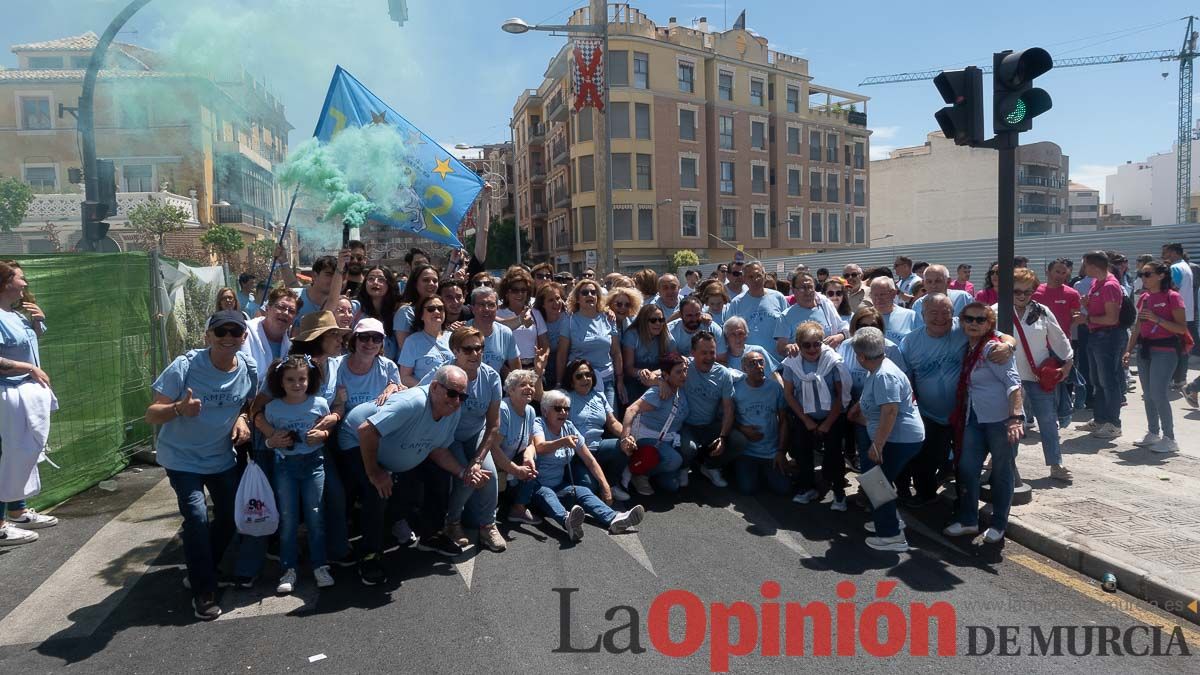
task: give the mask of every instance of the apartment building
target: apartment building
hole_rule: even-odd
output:
[[[702,19],[689,28],[672,19],[660,27],[634,6],[609,5],[608,108],[604,115],[590,108],[572,111],[569,62],[572,54],[569,41],[550,62],[540,86],[519,95],[513,113],[515,194],[520,223],[530,231],[534,257],[574,271],[596,264],[608,226],[612,231],[618,268],[629,270],[647,266],[664,269],[674,250],[691,249],[704,261],[728,260],[739,245],[755,258],[866,246],[870,238],[867,97],[814,84],[806,59],[771,50],[765,37],[739,27],[717,33]],[[609,188],[596,182],[595,137],[607,131],[610,139],[611,214],[597,213],[597,192]],[[587,7],[573,13],[568,23],[588,23]]]
[[[1099,210],[1100,202],[1098,190],[1079,183],[1071,182],[1068,189],[1069,221],[1069,231],[1074,232],[1095,231],[1099,223]]]

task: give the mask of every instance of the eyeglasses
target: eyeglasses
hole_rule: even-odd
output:
[[[547,281],[552,279],[552,275],[547,273],[539,273],[534,275],[534,279],[541,280]]]
[[[592,374],[588,372],[576,372],[573,377],[573,379],[578,381],[585,380],[592,380]]]
[[[556,412],[563,413],[570,413],[570,406],[563,406],[559,405],[557,406],[553,406],[553,408]]]
[[[960,317],[964,323],[971,324],[984,324],[988,322],[988,316],[972,315],[964,315]]]
[[[818,341],[819,342],[802,342],[798,345],[803,349],[816,349],[821,348],[822,342]]]
[[[599,294],[595,289],[589,288],[585,289],[578,290],[578,295],[582,297],[591,297],[596,296]]]
[[[518,293],[529,293],[529,286],[513,286],[508,289],[509,292]]]
[[[429,305],[424,308],[424,312],[439,312],[444,313],[446,308],[442,305]]]
[[[1023,297],[1026,296],[1030,296],[1034,293],[1033,289],[1024,290],[1018,289],[1014,289],[1013,292],[1014,295]]]
[[[626,302],[614,302],[609,305],[614,308],[622,310],[630,308],[630,303]]]
[[[827,297],[841,297],[844,295],[844,291],[840,290],[832,290],[824,292]]]
[[[462,345],[457,350],[467,354],[478,354],[482,353],[484,349],[484,345]]]
[[[648,319],[648,322],[652,324],[656,324],[665,322],[665,318],[661,317],[652,317]]]
[[[862,273],[860,272],[847,272],[843,275],[848,278],[856,278],[860,277]]]
[[[494,283],[490,280],[477,280],[473,282],[473,287],[477,288],[482,287],[493,287]]]
[[[444,388],[448,397],[453,400],[458,400],[464,403],[468,400],[469,396],[466,392],[456,390],[443,385]]]
[[[744,273],[741,271],[730,271],[727,273],[731,276],[735,277],[739,277],[743,276]]]
[[[993,270],[989,271],[989,276],[993,275],[997,275],[998,277],[999,271],[997,270]]]
[[[229,336],[237,338],[241,337],[245,334],[245,330],[243,327],[236,325],[222,325],[212,329],[214,336],[218,338],[223,338]]]
[[[384,335],[377,333],[360,333],[358,339],[370,343],[382,343],[384,340]]]
[[[277,311],[285,314],[292,315],[296,314],[297,310],[295,307],[291,307],[283,305],[276,304],[271,306],[271,308]]]
[[[1142,271],[1144,272],[1139,272],[1138,276],[1142,277],[1143,278],[1148,278],[1154,275],[1156,273],[1154,272],[1148,272]]]

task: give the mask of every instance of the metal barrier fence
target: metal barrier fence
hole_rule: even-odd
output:
[[[1163,243],[1180,242],[1191,257],[1200,256],[1200,224],[1114,229],[1095,232],[1016,237],[1016,254],[1030,258],[1030,267],[1043,276],[1047,263],[1059,257],[1066,257],[1076,261],[1076,270],[1083,254],[1092,250],[1115,250],[1124,253],[1132,260],[1139,254],[1147,253],[1159,257]],[[867,249],[836,251],[800,256],[760,259],[768,272],[790,274],[798,264],[806,264],[813,272],[821,267],[828,268],[831,274],[839,274],[847,263],[857,263],[865,269],[881,265],[891,267],[896,255],[906,255],[914,260],[946,265],[953,279],[956,266],[963,263],[973,265],[972,283],[981,290],[988,267],[996,258],[997,243],[995,238],[987,239],[894,246],[882,245]],[[699,265],[703,276],[707,276],[721,261]],[[887,244],[884,239],[876,244]]]

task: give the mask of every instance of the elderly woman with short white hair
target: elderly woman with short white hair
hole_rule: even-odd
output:
[[[745,320],[739,316],[730,316],[724,323],[722,327],[727,347],[726,356],[728,360],[727,367],[737,371],[742,371],[741,365],[743,357],[749,352],[757,352],[764,355],[768,374],[774,373],[780,364],[779,360],[766,349],[757,345],[747,345],[746,340],[749,330]]]
[[[540,379],[535,371],[524,369],[510,371],[504,382],[505,395],[500,404],[500,438],[501,456],[496,457],[496,467],[507,474],[510,489],[519,483],[532,481],[537,476],[536,463],[536,451],[533,445],[533,436],[537,416],[531,403],[540,390]],[[514,499],[506,520],[517,523],[536,524],[542,521],[528,511],[527,500]]]

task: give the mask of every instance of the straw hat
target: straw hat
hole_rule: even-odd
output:
[[[342,335],[350,331],[339,327],[332,312],[328,311],[319,311],[304,315],[301,319],[298,333],[295,339],[304,342],[312,341],[321,338],[327,331],[335,331]]]

